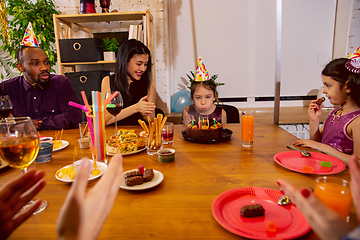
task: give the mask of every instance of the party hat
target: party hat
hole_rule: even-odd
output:
[[[355,52],[350,54],[345,58],[352,59],[360,57],[360,47],[358,47],[355,51]]]
[[[39,47],[35,34],[32,27],[31,22],[29,22],[26,30],[22,41],[21,46],[26,46]]]
[[[358,47],[355,51],[354,53],[348,55],[347,58],[351,59],[345,64],[345,65],[348,70],[354,73],[359,74],[360,74],[360,47]]]
[[[203,64],[202,60],[200,56],[198,60],[198,65],[196,69],[195,77],[195,81],[206,81],[210,79],[209,74],[205,67],[204,62]]]

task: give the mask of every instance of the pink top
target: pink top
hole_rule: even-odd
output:
[[[340,120],[337,115],[334,119],[335,112],[340,108],[336,108],[329,114],[325,120],[324,125],[324,129],[321,142],[330,146],[342,153],[351,154],[353,153],[353,140],[348,135],[346,131],[347,126],[356,118],[360,115],[360,109],[340,116]],[[333,119],[335,120],[332,122]]]

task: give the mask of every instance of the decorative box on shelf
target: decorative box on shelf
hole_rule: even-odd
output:
[[[60,50],[61,62],[67,63],[72,62],[95,62],[104,60],[103,52],[101,46],[102,40],[94,38],[77,38],[75,39],[60,39],[59,42]]]

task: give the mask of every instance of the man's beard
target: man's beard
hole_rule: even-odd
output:
[[[45,90],[49,89],[51,85],[50,77],[50,73],[49,75],[49,79],[48,77],[47,81],[43,82],[45,81],[40,81],[41,77],[41,75],[44,73],[42,73],[38,75],[38,80],[34,82],[34,85],[38,86],[40,89]]]

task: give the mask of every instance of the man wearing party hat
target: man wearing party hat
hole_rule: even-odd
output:
[[[226,116],[226,112],[219,106],[214,104],[215,101],[217,101],[218,95],[216,88],[216,83],[211,79],[210,79],[208,71],[206,69],[201,57],[199,57],[197,66],[195,74],[195,79],[191,83],[191,98],[195,104],[193,104],[184,108],[182,117],[184,125],[204,120],[202,119],[210,120],[211,123],[219,122],[224,124],[227,120]]]
[[[67,102],[71,101],[79,103],[79,100],[69,79],[61,75],[50,74],[50,65],[48,56],[39,46],[32,28],[31,23],[29,23],[24,35],[22,43],[17,52],[17,69],[22,72],[22,76],[16,77],[0,83],[0,95],[9,95],[13,104],[13,109],[12,113],[14,117],[24,116],[28,116],[32,118],[36,127],[40,130],[76,128],[81,120],[82,116],[81,110],[69,106]]]

